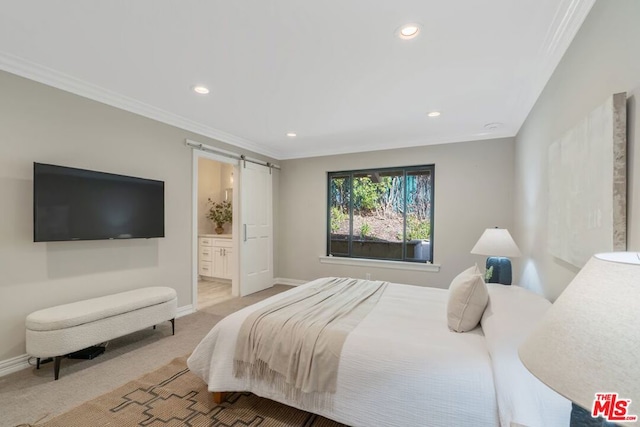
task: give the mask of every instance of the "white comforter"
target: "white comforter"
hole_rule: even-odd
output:
[[[238,330],[246,316],[254,310],[316,283],[314,281],[268,299],[239,311],[220,321],[200,343],[187,362],[190,369],[207,383],[209,391],[250,391],[258,395],[328,417],[354,427],[393,426],[499,426],[501,418],[526,424],[527,419],[518,419],[518,408],[508,408],[509,414],[501,417],[497,403],[491,357],[481,328],[462,334],[451,332],[447,326],[446,316],[447,290],[398,284],[390,284],[378,304],[347,338],[342,351],[336,391],[331,404],[310,406],[288,400],[265,383],[236,378],[233,374],[233,358]],[[526,380],[537,381],[532,376]]]

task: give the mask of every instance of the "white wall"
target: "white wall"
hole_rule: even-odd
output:
[[[628,92],[628,250],[640,250],[640,175],[637,171],[640,161],[640,154],[636,146],[638,131],[638,111],[636,106],[640,85],[640,0],[598,0],[558,66],[516,138],[515,163],[516,180],[515,201],[515,235],[525,256],[519,262],[521,274],[520,282],[525,286],[542,293],[552,300],[556,298],[577,273],[577,269],[549,255],[547,251],[547,212],[548,206],[547,151],[550,144],[578,122],[613,93]]]
[[[220,197],[221,181],[221,163],[219,162],[201,157],[198,160],[198,234],[214,234],[215,225],[206,217],[211,206],[208,199],[218,202]]]
[[[192,150],[184,145],[186,138],[228,150],[239,151],[234,147],[170,126],[0,71],[0,362],[24,354],[25,318],[30,312],[55,305],[151,285],[166,285],[177,289],[179,308],[191,303],[192,235]],[[32,229],[32,194],[33,162],[42,162],[161,180],[165,181],[165,238],[103,241],[34,243]],[[242,152],[250,156],[273,161],[253,153]]]
[[[279,189],[277,267],[280,277],[299,280],[307,280],[324,276],[350,276],[364,278],[366,273],[371,273],[372,279],[447,288],[454,276],[477,261],[483,267],[485,258],[468,253],[486,228],[496,226],[511,228],[513,218],[513,175],[514,152],[513,138],[491,140],[429,146],[283,161]],[[439,273],[392,270],[388,269],[320,264],[318,256],[326,255],[327,172],[375,167],[406,166],[435,163],[434,226],[434,263],[443,265]]]
[[[216,225],[206,216],[209,212],[211,205],[208,201],[209,197],[213,202],[220,202],[226,200],[227,193],[224,190],[233,188],[233,165],[216,161],[202,157],[198,158],[198,234],[215,234]],[[224,225],[225,233],[231,233],[232,225],[228,223]]]

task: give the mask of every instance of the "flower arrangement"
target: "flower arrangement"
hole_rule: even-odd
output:
[[[222,228],[225,223],[232,223],[232,205],[229,201],[215,202],[208,197],[208,202],[211,206],[208,213],[206,217],[216,224],[217,228],[216,231],[219,233],[223,232],[217,230]]]

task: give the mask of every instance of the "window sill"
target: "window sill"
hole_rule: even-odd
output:
[[[412,262],[393,261],[357,258],[327,256],[320,256],[319,259],[320,263],[328,264],[373,267],[391,269],[414,271],[439,272],[442,265],[438,264],[416,263]]]

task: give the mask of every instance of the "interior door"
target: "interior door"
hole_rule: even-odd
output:
[[[272,218],[272,177],[270,168],[249,162],[241,162],[239,169],[241,181],[240,190],[241,194],[240,219],[241,228],[240,233],[240,296],[248,295],[273,286],[273,270],[272,235],[273,231]]]

